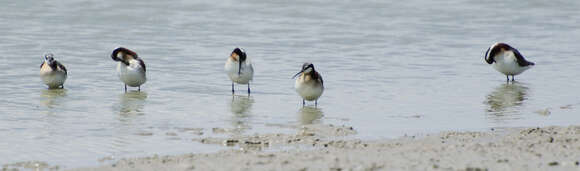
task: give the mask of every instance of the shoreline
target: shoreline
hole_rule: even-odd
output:
[[[393,139],[366,141],[349,138],[344,136],[356,134],[356,130],[347,126],[321,125],[302,126],[296,134],[271,134],[222,138],[205,138],[192,140],[208,144],[240,147],[232,150],[225,150],[214,153],[202,153],[165,156],[158,155],[147,157],[121,159],[111,164],[88,168],[81,168],[63,169],[78,171],[130,170],[289,170],[576,170],[580,169],[580,126],[555,126],[539,128],[512,128],[494,129],[482,132],[462,132],[452,131],[416,136],[407,136]],[[57,166],[46,167],[39,166],[40,169],[63,170]],[[27,169],[35,169],[30,167],[20,167]]]
[[[236,141],[240,144],[240,150],[228,150],[207,154],[191,154],[172,156],[157,156],[141,158],[122,159],[115,164],[93,168],[80,168],[71,170],[85,171],[92,170],[96,171],[107,170],[555,170],[576,170],[580,168],[580,126],[532,128],[506,128],[501,131],[477,132],[459,132],[451,131],[417,137],[411,136],[388,140],[369,141],[353,140],[337,140],[331,137],[353,133],[349,127],[332,127],[326,128],[316,128],[306,127],[304,132],[293,135],[282,135],[282,134],[241,137],[235,140],[199,140],[210,143],[226,143]],[[313,148],[296,148],[285,150],[271,151],[250,147],[264,146],[267,141],[269,146],[286,146],[290,145],[311,146]],[[312,135],[310,131],[319,131],[321,130],[337,132],[337,135]]]

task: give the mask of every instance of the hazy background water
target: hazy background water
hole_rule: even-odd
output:
[[[273,132],[293,133],[292,126],[315,123],[351,125],[360,133],[354,137],[366,139],[392,138],[406,134],[418,134],[452,130],[486,130],[492,127],[567,125],[579,123],[579,64],[578,41],[580,37],[580,1],[499,1],[453,0],[444,2],[421,0],[399,1],[264,1],[192,1],[186,0],[144,1],[82,0],[11,1],[3,0],[0,10],[0,164],[36,160],[72,167],[95,165],[100,158],[215,151],[224,148],[192,142],[191,138],[210,136],[231,136],[213,134],[211,128],[240,128],[236,135]],[[506,42],[519,49],[536,66],[516,78],[517,83],[507,85],[504,77],[482,61],[485,50],[496,41]],[[142,87],[142,92],[125,92],[114,71],[116,63],[110,59],[110,53],[116,46],[125,46],[137,52],[146,62],[149,81]],[[256,71],[250,97],[245,97],[245,86],[239,87],[240,96],[231,96],[229,79],[223,71],[223,64],[235,46],[243,47],[253,62]],[[306,61],[313,62],[324,78],[326,88],[317,109],[300,107],[301,100],[293,89],[292,77]],[[47,90],[38,77],[41,54],[50,52],[70,70],[64,90]],[[204,129],[201,136],[190,131]]]

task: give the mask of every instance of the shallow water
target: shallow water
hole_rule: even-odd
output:
[[[580,1],[493,1],[457,0],[444,2],[417,0],[395,2],[373,1],[237,1],[170,1],[53,0],[41,1],[24,0],[4,2],[0,9],[0,57],[0,105],[0,164],[34,160],[71,167],[97,165],[99,159],[196,152],[209,152],[225,148],[191,142],[192,138],[275,132],[293,133],[292,126],[317,123],[351,125],[358,131],[357,138],[369,139],[392,138],[408,134],[419,134],[453,130],[486,130],[492,127],[567,125],[579,123],[578,76],[577,67],[580,62],[577,43],[580,38]],[[517,83],[506,85],[505,78],[482,60],[485,50],[495,41],[507,42],[520,50],[527,59],[536,63],[535,67],[516,77]],[[139,53],[147,65],[148,79],[141,92],[125,92],[114,71],[116,64],[108,57],[116,46],[125,46]],[[326,88],[317,108],[300,106],[301,100],[293,90],[293,76],[305,61],[313,62],[325,81]],[[251,96],[247,98],[245,85],[237,86],[236,96],[231,95],[229,81],[222,68],[227,57],[235,46],[243,47],[254,64],[255,74]],[[64,90],[47,90],[38,77],[41,54],[50,52],[70,70]],[[234,128],[234,132],[214,133],[211,128]]]

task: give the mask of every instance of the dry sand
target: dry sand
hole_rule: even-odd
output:
[[[297,134],[275,134],[233,137],[225,139],[219,138],[206,138],[193,140],[205,143],[240,147],[236,150],[229,150],[207,154],[190,154],[174,156],[154,156],[150,157],[121,159],[114,164],[91,168],[83,168],[71,169],[80,171],[123,170],[277,170],[458,170],[580,170],[580,126],[535,128],[512,128],[482,132],[446,132],[438,134],[415,137],[409,136],[391,140],[365,141],[344,138],[345,135],[351,135],[357,132],[350,127],[326,125],[310,125],[298,129]],[[39,168],[50,169],[59,169],[43,164]]]

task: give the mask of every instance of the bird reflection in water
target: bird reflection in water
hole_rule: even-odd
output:
[[[488,117],[497,122],[501,122],[503,121],[521,119],[521,115],[520,108],[524,102],[527,98],[528,94],[527,95],[528,88],[523,84],[516,82],[512,83],[505,83],[495,88],[486,98],[485,104],[487,105],[486,113]]]
[[[145,123],[144,117],[138,117],[144,115],[144,109],[148,95],[145,91],[132,90],[127,92],[119,93],[118,99],[118,103],[113,106],[113,111],[119,111],[119,115],[115,118],[120,122],[111,125],[112,134],[110,148],[115,152],[110,154],[113,157],[131,152],[134,152],[134,144],[141,143],[144,136],[153,136],[149,129],[142,127]]]
[[[304,125],[313,124],[317,124],[321,122],[321,118],[323,117],[323,113],[321,109],[319,108],[314,107],[310,106],[305,106],[299,110],[300,122],[300,124]]]
[[[120,100],[119,98],[120,104],[120,108],[119,110],[121,115],[127,116],[132,115],[142,115],[143,113],[143,108],[144,108],[147,97],[147,93],[143,91],[128,91],[130,92],[120,94]]]
[[[62,100],[63,102],[63,97],[66,97],[67,95],[67,89],[43,89],[41,92],[41,104],[46,107],[51,109],[56,107],[61,104]]]
[[[247,117],[250,110],[254,101],[250,96],[240,96],[236,95],[232,97],[231,106],[230,104],[231,110],[231,112],[235,115],[242,118]]]
[[[248,126],[248,121],[250,117],[251,109],[254,102],[254,99],[253,99],[249,96],[234,95],[232,98],[230,105],[230,110],[233,114],[232,123],[234,127],[234,132],[236,132],[241,133],[250,128],[249,124]]]

